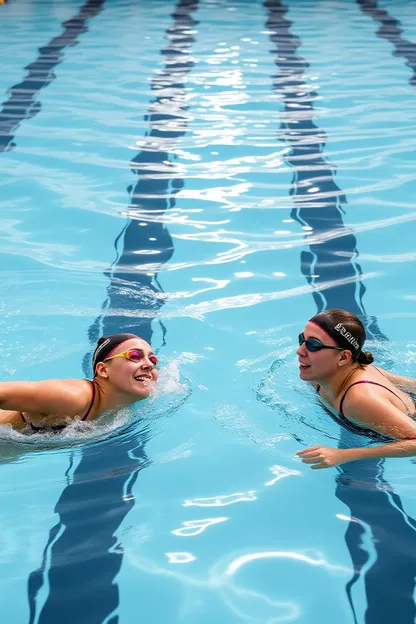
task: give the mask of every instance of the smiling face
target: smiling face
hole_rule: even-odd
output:
[[[137,401],[147,398],[154,389],[158,378],[158,374],[153,361],[153,352],[149,344],[141,338],[133,338],[123,342],[112,351],[109,359],[103,362],[99,362],[96,367],[96,374],[100,377],[105,378],[118,393],[127,395],[135,401]],[[113,357],[131,350],[139,350],[143,352],[144,357],[138,361],[132,361],[124,357]]]
[[[305,343],[298,348],[297,352],[299,363],[299,375],[302,380],[309,381],[320,381],[331,377],[339,370],[340,364],[345,359],[349,360],[349,357],[345,358],[346,352],[333,349],[324,349],[314,352],[308,351]],[[305,339],[313,338],[317,339],[324,345],[334,347],[338,346],[334,340],[323,330],[313,323],[307,323],[303,331]]]

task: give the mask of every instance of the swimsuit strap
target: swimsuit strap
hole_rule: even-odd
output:
[[[88,416],[90,413],[92,409],[94,403],[96,392],[96,390],[94,382],[90,380],[87,380],[91,383],[92,389],[92,396],[91,401],[86,413],[85,414],[82,418],[81,420],[86,421]]]
[[[368,380],[361,380],[353,383],[346,389],[341,399],[340,404],[339,411],[342,417],[344,416],[343,409],[343,404],[346,396],[349,390],[354,386],[360,384],[369,384],[378,386],[384,388],[401,400],[405,407],[407,413],[407,407],[405,403],[401,397],[389,388],[380,383]]]

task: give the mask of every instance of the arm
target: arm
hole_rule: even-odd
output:
[[[387,371],[379,367],[375,367],[378,371],[382,373],[387,379],[397,387],[402,390],[406,392],[411,392],[416,393],[416,380],[411,378],[394,374]]]
[[[85,408],[87,397],[80,382],[76,380],[48,380],[37,382],[6,382],[0,383],[0,409],[5,410],[47,414],[64,414],[70,416],[75,416]]]
[[[376,447],[368,448],[363,448],[347,449],[344,462],[347,461],[353,461],[365,459],[388,457],[394,457],[399,458],[408,457],[412,457],[416,455],[416,439],[412,439],[408,440],[404,440],[381,445]]]
[[[336,449],[318,446],[307,449],[298,453],[304,463],[313,464],[312,469],[318,469],[333,466],[347,462],[372,458],[393,457],[407,457],[416,455],[416,423],[387,400],[380,397],[370,390],[364,393],[356,388],[352,388],[346,401],[345,416],[365,427],[389,437],[398,439],[400,441],[393,442],[370,448]]]

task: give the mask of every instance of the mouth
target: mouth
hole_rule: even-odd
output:
[[[144,383],[146,384],[152,380],[151,376],[150,375],[142,374],[144,375],[139,375],[134,377],[134,380],[140,382],[140,383]]]
[[[310,365],[300,362],[299,363],[299,367],[301,370],[305,370],[311,367]]]

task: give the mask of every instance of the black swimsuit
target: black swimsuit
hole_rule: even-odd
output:
[[[62,424],[38,426],[34,425],[31,421],[28,421],[25,417],[23,412],[20,412],[23,421],[33,432],[48,431],[57,432],[61,431],[67,427],[67,424]],[[93,381],[89,380],[91,384],[92,388],[92,396],[90,404],[85,414],[81,419],[82,421],[86,421],[88,416],[90,413],[94,403],[96,391]]]
[[[362,435],[379,440],[382,439],[393,439],[370,429],[367,429],[356,424],[351,421],[344,415],[343,406],[345,398],[349,390],[354,386],[359,384],[366,383],[384,388],[393,394],[402,401],[406,408],[406,413],[411,416],[407,411],[406,405],[401,397],[392,390],[380,383],[368,380],[362,380],[355,382],[348,386],[341,398],[339,412],[336,414],[330,411],[331,416],[338,422],[354,434]],[[320,396],[320,385],[318,384],[316,389],[319,396]]]

